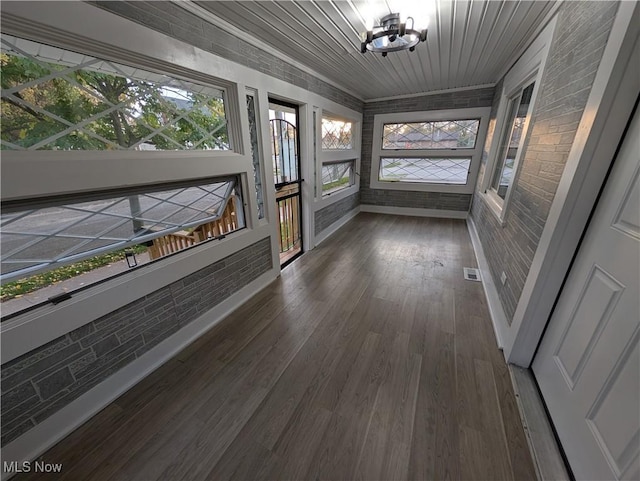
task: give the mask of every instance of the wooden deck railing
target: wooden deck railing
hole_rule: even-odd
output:
[[[194,228],[190,231],[179,231],[154,239],[152,244],[148,249],[149,257],[152,260],[180,251],[186,248],[197,244],[207,239],[220,236],[238,229],[235,196],[231,196],[228,200],[224,211],[221,217],[213,221],[202,224]]]
[[[298,185],[294,185],[285,187],[276,193],[276,197],[279,231],[279,248],[281,254],[292,249],[298,249],[300,245],[301,236]]]

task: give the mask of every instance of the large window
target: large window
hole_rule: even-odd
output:
[[[3,319],[32,306],[88,286],[211,239],[218,239],[245,227],[241,169],[236,165],[238,154],[231,151],[230,132],[238,130],[237,114],[230,125],[225,100],[230,88],[186,80],[190,71],[177,69],[186,76],[162,74],[147,68],[138,68],[92,56],[3,34],[1,38],[2,125],[0,143],[3,153],[3,199],[0,217],[0,295]],[[249,116],[255,115],[252,96],[246,105]]]
[[[338,192],[345,191],[356,184],[357,152],[355,145],[355,122],[340,117],[323,111],[321,119],[320,132],[321,138],[320,147],[320,174],[317,184],[321,186],[321,196],[326,198]]]
[[[68,199],[49,199],[39,205],[32,202],[3,205],[0,234],[2,298],[3,303],[12,299],[86,273],[92,272],[85,282],[72,282],[73,286],[90,284],[151,261],[180,251],[204,241],[225,235],[245,227],[239,179],[233,178],[218,178],[192,185],[149,187],[119,194],[96,194]],[[14,310],[3,304],[3,316]],[[69,291],[65,286],[60,286],[59,292]]]
[[[472,190],[480,158],[484,135],[487,123],[487,109],[460,109],[460,110],[416,112],[376,115],[374,122],[374,138],[371,188],[410,190],[466,192]]]
[[[323,195],[328,195],[330,194],[351,186],[355,184],[355,175],[354,170],[355,160],[350,160],[348,161],[328,162],[323,164],[322,169],[322,191]]]
[[[349,121],[332,118],[323,116],[322,121],[322,150],[348,150],[353,148],[353,135],[352,131],[353,123]]]
[[[398,123],[384,123],[382,146],[382,150],[394,150],[455,149],[459,148],[466,149],[475,147],[479,124],[479,119],[465,120],[437,121]]]
[[[2,78],[2,124],[1,145],[3,150],[229,150],[229,143],[223,94],[221,90],[156,73],[9,36],[3,34],[1,58]]]
[[[392,158],[382,157],[380,160],[379,180],[387,182],[408,182],[431,183],[458,185],[466,185],[471,161],[471,157],[447,157],[443,158],[431,157]]]

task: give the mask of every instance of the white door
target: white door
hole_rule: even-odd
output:
[[[610,176],[533,363],[532,367],[571,467],[578,480],[640,479],[640,250],[640,115],[636,113],[624,140]]]

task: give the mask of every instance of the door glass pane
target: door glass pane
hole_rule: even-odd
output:
[[[297,115],[295,109],[275,104],[270,104],[269,116],[270,120],[270,141],[272,145],[272,156],[274,172],[274,184],[280,184],[295,181],[299,179],[298,165],[297,126]]]
[[[501,162],[496,166],[492,183],[492,187],[501,198],[505,199],[508,188],[512,180],[514,165],[518,152],[528,111],[531,103],[531,99],[534,87],[534,83],[531,84],[525,88],[520,96],[511,100],[509,108],[509,112],[507,124],[509,128],[505,129],[499,148]]]

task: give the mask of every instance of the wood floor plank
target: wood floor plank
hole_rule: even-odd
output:
[[[490,458],[491,478],[498,480],[506,480],[513,479],[513,473],[507,444],[507,440],[502,418],[492,366],[489,362],[475,359],[476,377],[476,388],[479,394],[480,404],[482,412],[481,417],[483,424],[482,434],[486,442],[495,450],[494,455]]]
[[[422,357],[408,351],[409,338],[408,334],[400,333],[394,342],[389,376],[380,384],[368,428],[366,438],[356,471],[356,479],[395,479],[399,472],[404,472],[400,479],[405,479],[410,451],[401,447],[410,447],[412,438]],[[396,457],[402,455],[402,460]]]
[[[274,466],[269,474],[268,479],[273,479],[292,480],[303,479],[323,437],[325,431],[331,418],[332,413],[321,408],[309,413],[298,426],[293,436],[287,438],[286,442],[279,444],[277,453],[279,457],[279,462]]]
[[[64,463],[61,479],[111,480],[336,480],[535,479],[535,474],[504,359],[496,345],[482,284],[463,280],[462,268],[477,265],[464,220],[401,217],[361,213],[317,247],[283,269],[281,276],[188,347],[42,456],[42,460]],[[14,479],[37,479],[24,473]]]
[[[500,412],[503,419],[503,423],[514,479],[532,481],[536,479],[533,461],[528,451],[528,443],[522,426],[509,420],[519,419],[519,413],[510,374],[507,365],[503,362],[492,363],[498,399],[500,406]]]

